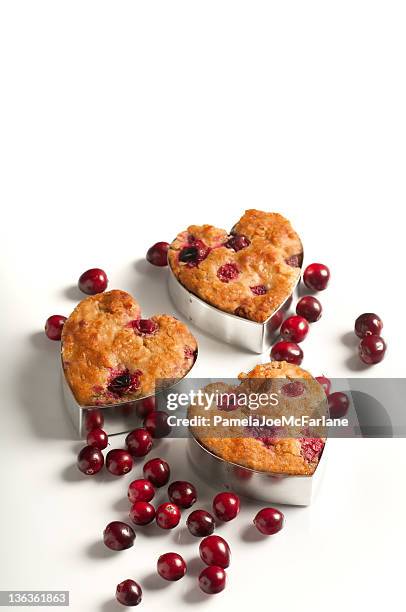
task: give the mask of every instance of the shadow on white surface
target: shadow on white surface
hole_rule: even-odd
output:
[[[117,612],[125,607],[120,604],[119,604],[115,598],[114,599],[110,599],[103,604],[102,605],[100,609],[100,612]]]
[[[171,301],[167,290],[168,270],[165,266],[161,268],[151,264],[144,259],[140,259],[135,262],[134,266],[137,274],[135,274],[131,292],[136,299],[140,304],[142,311],[142,316],[147,317],[157,314],[167,313],[171,313],[175,316],[178,316]]]
[[[156,571],[148,574],[141,580],[140,579],[140,583],[143,589],[150,591],[162,590],[169,587],[172,583],[162,578],[158,575]]]
[[[66,298],[73,301],[78,302],[79,302],[88,296],[82,292],[81,292],[77,286],[78,285],[73,285],[66,288],[62,291],[62,295]]]
[[[118,551],[114,551],[107,548],[102,540],[99,540],[92,543],[87,547],[86,552],[88,557],[95,560],[109,559],[115,557]]]

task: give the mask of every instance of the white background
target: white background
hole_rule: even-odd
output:
[[[74,465],[79,446],[63,410],[58,377],[58,344],[47,340],[42,331],[46,317],[55,313],[68,314],[81,297],[74,286],[82,271],[95,265],[106,269],[112,287],[132,292],[146,313],[175,312],[166,292],[166,269],[155,269],[143,260],[148,246],[158,240],[170,240],[188,224],[209,222],[229,229],[247,207],[278,211],[289,217],[303,238],[307,263],[320,260],[332,268],[331,286],[321,297],[325,310],[304,344],[304,366],[317,376],[404,376],[404,239],[406,108],[405,67],[405,3],[388,1],[296,2],[185,1],[179,2],[3,1],[0,7],[0,134],[2,285],[1,318],[1,556],[0,589],[69,589],[72,609],[79,612],[112,612],[121,607],[114,600],[115,584],[130,576],[144,587],[143,609],[150,611],[172,608],[220,611],[260,608],[303,610],[383,609],[393,597],[399,610],[404,591],[405,444],[403,440],[333,441],[322,490],[311,508],[286,508],[286,527],[277,537],[261,539],[248,527],[259,505],[246,503],[238,519],[218,530],[228,538],[234,555],[227,590],[211,598],[197,590],[197,543],[182,528],[165,534],[153,528],[139,532],[134,549],[112,554],[99,542],[106,523],[127,517],[126,486],[140,468],[121,480],[104,474],[92,479],[83,478]],[[223,345],[197,330],[201,357],[196,376],[233,376],[268,358]],[[385,361],[372,368],[360,368],[351,331],[355,317],[365,310],[381,314],[389,347]],[[190,575],[177,584],[165,584],[153,575],[157,556],[169,550],[179,551],[190,562]],[[164,441],[154,452],[170,458],[175,477],[192,479],[181,442]],[[209,508],[212,492],[202,485],[200,506]],[[115,437],[112,446],[120,446],[124,439]]]

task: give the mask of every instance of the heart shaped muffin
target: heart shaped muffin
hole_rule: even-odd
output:
[[[170,379],[174,382],[184,377],[191,368],[195,360],[197,352],[197,342],[184,323],[167,314],[156,315],[149,319],[141,319],[141,310],[135,299],[126,292],[114,290],[89,297],[81,301],[64,324],[62,336],[62,361],[66,379],[77,401],[81,406],[108,405],[127,402],[155,393],[156,379]]]
[[[205,301],[223,311],[261,323],[267,320],[286,300],[291,294],[299,279],[303,256],[303,249],[300,239],[288,221],[278,213],[270,213],[249,209],[229,233],[210,225],[192,226],[180,233],[172,243],[168,252],[169,263],[174,274],[184,287]]]

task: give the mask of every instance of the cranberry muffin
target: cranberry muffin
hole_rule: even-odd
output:
[[[250,469],[274,474],[297,475],[312,475],[316,469],[325,445],[325,432],[323,428],[277,427],[246,425],[241,425],[240,421],[250,415],[254,418],[266,415],[275,418],[285,415],[308,415],[315,417],[325,414],[326,402],[324,391],[317,381],[306,371],[292,364],[277,361],[257,366],[247,374],[243,373],[239,375],[240,385],[233,387],[224,383],[209,384],[205,389],[208,393],[233,393],[240,397],[252,393],[276,393],[278,397],[278,406],[264,406],[254,411],[242,403],[236,406],[212,403],[189,407],[188,417],[205,414],[211,422],[207,425],[190,427],[192,435],[208,450],[222,459]],[[221,415],[223,419],[236,418],[237,423],[228,425],[213,425],[213,415]]]
[[[168,253],[169,264],[173,272],[182,285],[203,300],[223,311],[261,323],[267,320],[277,308],[283,304],[292,292],[299,279],[303,255],[303,249],[300,239],[288,220],[278,213],[272,213],[255,210],[248,210],[229,233],[210,225],[190,226],[179,234],[170,246]]]
[[[156,315],[148,319],[141,319],[141,310],[136,300],[124,291],[114,290],[89,297],[81,301],[64,324],[62,335],[62,362],[66,379],[78,403],[83,406],[106,405],[123,403],[154,393],[156,379],[170,379],[175,381],[185,376],[193,365],[197,352],[197,342],[184,323],[166,314]]]

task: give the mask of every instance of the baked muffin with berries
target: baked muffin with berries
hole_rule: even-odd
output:
[[[230,233],[210,225],[190,226],[179,234],[169,247],[168,258],[171,269],[181,284],[191,292],[208,303],[223,311],[261,323],[267,320],[277,308],[288,299],[299,279],[303,256],[303,248],[299,237],[292,227],[289,221],[279,214],[248,209],[243,216],[233,228]]]
[[[292,364],[274,361],[270,363],[259,365],[249,372],[239,374],[240,383],[235,386],[222,383],[213,383],[205,388],[206,394],[202,405],[189,406],[188,417],[203,415],[208,418],[206,422],[190,428],[192,435],[208,450],[220,458],[233,464],[258,471],[275,474],[296,475],[312,475],[316,469],[325,445],[325,429],[322,425],[310,428],[299,424],[274,426],[256,424],[256,419],[262,422],[264,417],[279,419],[284,415],[299,418],[303,415],[318,418],[326,414],[326,398],[323,388],[308,372]],[[271,398],[259,407],[254,405],[252,399],[259,396]]]
[[[114,290],[104,293],[97,294],[81,301],[66,321],[63,328],[61,350],[64,373],[70,388],[77,402],[83,406],[106,405],[123,403],[155,393],[156,381],[163,379],[174,382],[185,376],[194,363],[197,352],[197,343],[187,326],[173,317],[165,314],[156,315],[148,319],[142,319],[139,305],[131,295],[123,291]]]

